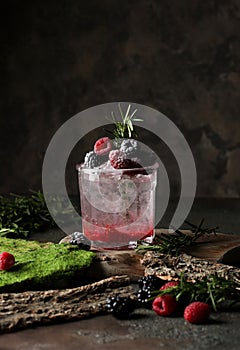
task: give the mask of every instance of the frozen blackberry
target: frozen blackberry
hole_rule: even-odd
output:
[[[77,232],[73,232],[75,233],[71,234],[71,238],[69,242],[71,244],[76,245],[81,249],[85,250],[89,250],[91,246],[91,242],[83,233]]]
[[[124,153],[126,156],[131,158],[135,156],[138,149],[138,142],[134,139],[124,139],[121,144],[120,149],[120,151]]]
[[[129,314],[133,312],[135,308],[135,301],[128,297],[124,297],[117,295],[118,296],[114,296],[107,299],[106,304],[107,311],[113,314],[115,317],[124,319],[129,317]]]
[[[125,156],[125,158],[129,158],[140,164],[144,167],[150,166],[154,164],[157,160],[156,154],[147,146],[139,142],[134,139],[124,139],[121,144],[120,149],[120,150]]]
[[[101,165],[108,160],[108,156],[101,156],[97,154],[93,151],[89,151],[85,156],[84,161],[84,165],[88,168],[92,168],[97,167]]]

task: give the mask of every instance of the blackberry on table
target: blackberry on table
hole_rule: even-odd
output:
[[[156,290],[157,290],[165,283],[162,280],[154,275],[150,275],[142,277],[138,280],[139,289],[150,289],[151,291]]]
[[[158,290],[160,290],[159,289],[163,283],[160,279],[153,275],[149,275],[143,277],[138,280],[139,289],[137,293],[137,299],[141,306],[148,307],[146,308],[151,307],[152,301],[149,301],[149,300],[152,296],[152,292]]]
[[[129,314],[133,312],[135,308],[135,301],[130,298],[117,295],[118,296],[114,296],[107,299],[106,304],[107,311],[113,314],[115,317],[124,319],[129,317]]]
[[[88,168],[92,168],[97,167],[101,165],[108,160],[108,157],[106,156],[101,156],[97,154],[93,151],[89,151],[85,156],[84,161],[84,165]]]
[[[138,290],[137,297],[138,303],[142,306],[147,308],[151,307],[151,303],[152,303],[149,299],[151,298],[152,294],[152,290],[149,288],[141,288]]]
[[[85,250],[89,250],[91,246],[91,242],[83,233],[77,232],[73,232],[75,233],[71,234],[71,238],[69,242],[71,244],[76,245],[81,249]]]

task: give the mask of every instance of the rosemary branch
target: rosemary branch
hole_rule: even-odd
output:
[[[37,192],[32,191],[32,194],[29,196],[11,195],[10,198],[0,196],[0,236],[5,236],[15,238],[27,237],[29,233],[47,229],[56,226],[47,208],[44,198],[43,193],[39,191]]]
[[[131,112],[131,104],[129,104],[125,113],[125,115],[123,111],[120,103],[119,102],[118,107],[118,108],[121,119],[122,120],[118,121],[113,111],[111,113],[111,118],[107,117],[105,118],[113,123],[114,123],[115,128],[114,128],[113,132],[106,130],[114,136],[116,140],[123,138],[130,138],[133,136],[137,136],[135,131],[134,128],[133,122],[138,121],[143,121],[142,119],[134,117],[137,111],[137,109],[136,109]]]
[[[194,225],[188,221],[184,221],[193,229],[191,235],[185,233],[178,229],[177,229],[171,234],[166,234],[162,233],[160,237],[156,237],[153,244],[148,245],[140,243],[136,249],[136,251],[150,251],[148,250],[154,251],[165,254],[168,254],[176,256],[180,254],[186,250],[190,246],[194,245],[199,238],[204,235],[212,233],[216,234],[216,229],[219,227],[207,228],[203,228],[204,219],[202,219],[198,225]]]

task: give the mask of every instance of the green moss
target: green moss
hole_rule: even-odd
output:
[[[31,290],[41,288],[48,286],[54,287],[55,283],[59,286],[59,281],[67,279],[76,275],[80,272],[80,270],[89,266],[93,260],[95,254],[92,252],[80,250],[75,246],[68,244],[41,243],[34,241],[28,241],[20,239],[13,239],[0,237],[0,252],[6,251],[14,255],[15,259],[15,265],[10,269],[6,271],[0,271],[0,292],[7,291],[14,291]]]

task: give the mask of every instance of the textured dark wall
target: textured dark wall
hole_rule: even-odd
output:
[[[0,42],[1,46],[0,65],[0,150],[1,172],[0,193],[18,192],[23,193],[31,189],[41,189],[41,170],[44,154],[51,137],[64,122],[77,113],[91,106],[112,101],[130,101],[148,105],[167,115],[181,129],[192,149],[198,172],[197,196],[240,197],[239,167],[240,153],[240,4],[238,0],[183,0],[177,1],[161,0],[132,0],[124,1],[104,0],[98,1],[60,0],[56,1],[4,0],[0,3],[1,23]]]

